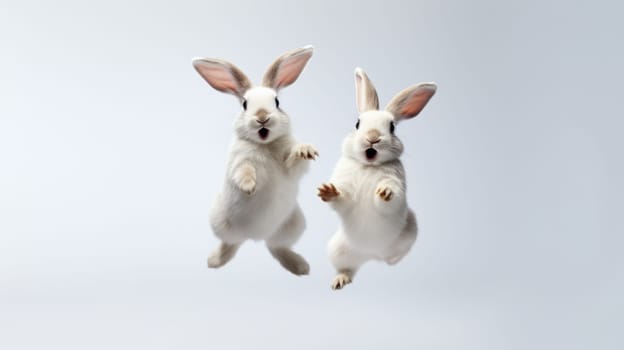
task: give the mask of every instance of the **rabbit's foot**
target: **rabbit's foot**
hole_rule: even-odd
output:
[[[318,189],[318,196],[325,202],[334,200],[334,199],[340,195],[340,194],[334,185],[330,183],[326,184],[322,184]]]
[[[307,144],[298,144],[298,145],[294,147],[293,152],[295,157],[297,158],[309,160],[315,160],[318,155],[319,155],[318,151],[314,148],[314,146]]]
[[[394,194],[394,192],[391,186],[387,185],[379,185],[376,190],[376,194],[382,199],[387,202],[391,200]]]
[[[239,186],[242,191],[249,195],[250,195],[255,192],[256,186],[256,180],[251,177],[244,177],[240,182]]]
[[[334,279],[331,285],[332,290],[337,290],[341,289],[348,284],[352,283],[352,277],[347,274],[342,272],[338,274],[337,274]]]

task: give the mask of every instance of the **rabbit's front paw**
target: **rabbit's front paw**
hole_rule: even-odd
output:
[[[329,183],[330,184],[322,184],[318,189],[318,196],[325,202],[334,200],[334,199],[340,195],[340,194],[336,188],[333,184]]]
[[[250,195],[255,192],[256,187],[256,183],[254,179],[251,177],[246,177],[241,180],[241,181],[239,185],[240,189],[247,194]]]
[[[394,194],[394,191],[392,187],[388,185],[381,185],[377,187],[376,191],[376,195],[381,199],[387,202],[389,202],[392,198]]]
[[[314,146],[307,144],[300,144],[295,147],[294,152],[295,157],[297,158],[309,160],[315,160],[318,155],[319,155],[318,151],[314,148]]]

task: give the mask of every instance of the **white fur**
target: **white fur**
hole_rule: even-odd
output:
[[[246,101],[246,108],[241,111],[234,123],[235,135],[230,151],[224,186],[214,202],[210,216],[210,222],[214,233],[222,242],[220,246],[212,252],[208,260],[209,267],[220,267],[229,261],[235,254],[240,244],[247,240],[263,240],[274,257],[288,270],[298,275],[307,274],[310,268],[305,260],[290,249],[297,241],[305,229],[305,219],[296,201],[299,181],[308,168],[308,159],[313,159],[319,154],[313,146],[297,143],[291,135],[290,119],[276,104],[277,91],[273,87],[261,86],[252,86],[240,94],[237,87],[246,85],[236,81],[231,83],[227,74],[232,69],[230,64],[221,60],[197,59],[193,64],[200,65],[207,61],[210,65],[205,77],[201,69],[197,69],[211,85],[217,86],[234,87],[224,92],[236,94],[242,101]],[[263,139],[258,132],[262,127],[269,129],[268,137]],[[224,62],[223,71],[212,77],[214,71],[221,69],[220,63]],[[311,55],[311,47],[305,47],[303,53]],[[296,52],[286,58],[296,57]],[[279,59],[273,64],[281,64]],[[259,123],[265,119],[264,125]],[[260,118],[258,113],[264,114]]]
[[[400,261],[409,251],[417,236],[417,226],[414,214],[407,204],[405,171],[399,158],[403,151],[403,144],[390,130],[390,123],[397,122],[403,118],[386,111],[370,110],[376,101],[362,101],[367,96],[377,99],[375,89],[361,69],[356,69],[356,89],[366,88],[372,90],[356,92],[358,106],[361,112],[359,119],[359,128],[347,135],[342,146],[342,155],[335,168],[329,184],[322,185],[319,194],[323,200],[328,201],[341,219],[341,226],[328,243],[328,251],[331,261],[337,272],[331,288],[339,289],[350,283],[360,266],[370,260],[382,260],[391,265]],[[372,147],[378,152],[374,159],[368,159],[365,152]],[[372,146],[370,141],[371,134],[377,138]],[[337,193],[330,191],[332,185]]]

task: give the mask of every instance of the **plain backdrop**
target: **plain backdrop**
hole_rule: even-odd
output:
[[[622,195],[623,62],[621,5],[604,1],[171,1],[0,1],[0,348],[5,349],[417,349],[621,349],[624,306]],[[193,56],[224,58],[236,63],[257,83],[271,61],[286,50],[311,43],[316,52],[298,81],[280,94],[281,107],[291,115],[296,138],[316,145],[321,154],[301,184],[299,198],[309,226],[296,247],[311,263],[311,276],[298,278],[284,271],[260,243],[246,243],[232,262],[220,270],[207,270],[206,255],[217,243],[208,224],[208,210],[221,185],[234,117],[240,108],[235,98],[213,91],[190,66]],[[353,74],[356,65],[365,69],[377,88],[383,105],[402,88],[421,81],[436,81],[440,89],[420,116],[396,128],[406,147],[403,159],[408,175],[408,202],[417,214],[421,231],[413,251],[396,267],[369,262],[348,288],[335,293],[329,287],[333,274],[324,246],[339,224],[337,216],[316,197],[316,186],[327,180],[340,153],[341,140],[356,122]]]

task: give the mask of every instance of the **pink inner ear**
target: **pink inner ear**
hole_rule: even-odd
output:
[[[433,95],[434,91],[427,89],[418,89],[409,97],[401,107],[399,111],[405,118],[411,118],[417,115],[424,108],[428,101]]]
[[[220,91],[225,92],[230,92],[237,93],[239,88],[233,77],[231,72],[227,68],[218,66],[206,65],[198,65],[197,68],[202,77],[214,88]]]
[[[273,86],[277,89],[287,86],[295,82],[305,66],[310,56],[306,55],[300,55],[287,60],[280,65]]]

